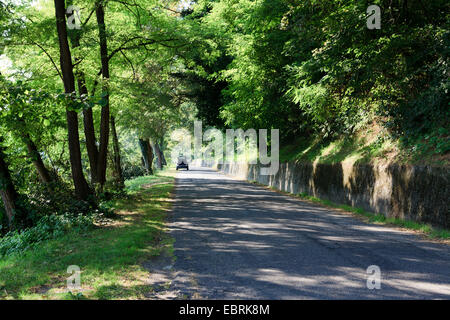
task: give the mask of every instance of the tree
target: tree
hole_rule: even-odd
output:
[[[54,98],[40,90],[33,90],[20,81],[15,83],[3,79],[0,83],[0,91],[1,93],[0,104],[2,112],[0,114],[0,122],[4,128],[8,130],[18,141],[22,141],[25,144],[28,151],[28,156],[31,160],[38,174],[39,178],[42,182],[47,184],[53,181],[53,179],[43,160],[36,144],[33,140],[32,135],[41,137],[45,135],[48,130],[49,118],[55,117],[55,115],[50,107],[50,101]]]
[[[13,184],[7,164],[5,160],[5,156],[1,144],[3,141],[0,136],[0,194],[5,210],[10,225],[13,220],[16,210],[16,203],[18,196]]]
[[[109,137],[109,119],[110,121],[109,95],[108,82],[110,77],[109,68],[109,63],[106,31],[105,20],[104,1],[102,0],[96,2],[96,15],[99,32],[100,53],[101,59],[101,72],[103,80],[102,91],[102,97],[104,100],[101,111],[100,135],[99,140],[99,147],[97,169],[97,177],[101,186],[103,186],[106,181],[106,173],[107,157]]]
[[[152,169],[153,163],[153,159],[154,157],[151,144],[148,139],[144,139],[140,138],[139,141],[139,145],[141,150],[143,163],[148,174],[153,175],[153,167]]]
[[[75,192],[78,198],[85,200],[87,200],[91,194],[91,191],[84,177],[81,159],[81,154],[78,129],[78,115],[76,111],[76,104],[74,99],[75,87],[75,80],[71,54],[67,34],[64,0],[54,0],[57,31],[59,41],[60,55],[60,66],[62,73],[62,79],[67,97],[66,117],[67,121],[68,139],[72,176],[75,188]]]
[[[112,139],[113,140],[114,166],[114,171],[116,180],[119,187],[119,188],[123,188],[124,186],[124,181],[121,163],[119,141],[117,133],[115,121],[115,117],[111,115],[110,123]]]

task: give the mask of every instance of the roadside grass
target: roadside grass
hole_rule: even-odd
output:
[[[39,246],[19,254],[3,257],[0,261],[0,299],[143,299],[153,289],[146,284],[148,272],[141,263],[159,255],[164,249],[171,253],[172,240],[164,236],[166,216],[172,205],[171,200],[174,178],[169,176],[157,175],[137,178],[126,182],[127,196],[111,204],[117,214],[117,218],[82,234],[78,233],[71,233],[57,239],[42,242]],[[66,273],[69,265],[78,265],[81,270],[81,290],[71,292],[67,291],[67,279],[71,274]]]
[[[294,194],[287,192],[281,191],[273,187],[269,187],[254,181],[249,181],[252,183],[286,195],[293,196],[317,204],[336,209],[339,209],[345,212],[353,214],[356,217],[362,218],[364,222],[397,227],[418,232],[422,235],[431,240],[442,240],[446,242],[450,240],[450,230],[437,228],[428,224],[396,218],[388,218],[381,214],[369,212],[361,208],[353,207],[349,205],[338,204],[328,200],[318,198],[304,193]]]
[[[138,191],[143,186],[155,184],[172,183],[173,181],[173,176],[169,174],[168,176],[166,171],[158,171],[155,175],[138,177],[134,179],[125,181],[125,184],[127,192],[128,193],[132,193]]]

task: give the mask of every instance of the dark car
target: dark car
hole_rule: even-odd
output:
[[[184,168],[184,169],[189,170],[189,166],[185,158],[183,157],[179,157],[178,162],[176,168],[176,170]]]

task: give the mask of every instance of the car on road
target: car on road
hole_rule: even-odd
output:
[[[179,158],[178,156],[178,161],[177,163],[176,170],[180,169],[184,169],[189,170],[189,166],[187,161],[185,157],[181,156]]]

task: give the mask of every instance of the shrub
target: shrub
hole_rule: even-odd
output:
[[[69,214],[63,214],[61,215],[56,215],[44,216],[37,222],[35,226],[21,231],[12,231],[7,233],[4,237],[0,238],[0,257],[3,256],[21,252],[34,247],[39,242],[60,237],[70,232],[74,232],[81,233],[94,227],[93,223],[95,218],[95,214],[87,215],[80,215],[76,216]]]
[[[123,176],[125,180],[128,180],[136,177],[143,176],[147,174],[146,169],[142,166],[138,165],[134,165],[128,164],[129,165],[124,165],[123,170]]]
[[[73,192],[68,185],[58,180],[47,185],[39,183],[33,184],[29,184],[26,190],[24,190],[17,203],[18,208],[11,225],[11,230],[17,230],[17,231],[36,226],[38,222],[45,216],[62,215],[73,215],[71,216],[88,215],[97,212],[99,208],[97,202],[94,198],[89,201],[84,201],[77,199],[73,196]]]

